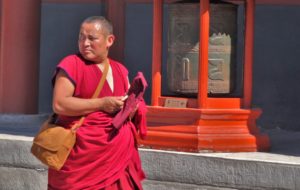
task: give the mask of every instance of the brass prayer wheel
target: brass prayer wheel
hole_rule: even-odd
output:
[[[191,3],[175,3],[169,5],[168,12],[168,42],[167,71],[167,77],[169,90],[176,93],[188,95],[198,94],[198,80],[199,46],[199,4]],[[236,57],[237,21],[237,5],[218,3],[210,5],[210,22],[209,45],[209,50],[208,93],[214,95],[223,95],[230,94],[233,90],[235,86],[235,79]]]

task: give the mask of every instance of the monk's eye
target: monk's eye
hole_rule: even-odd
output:
[[[93,36],[89,36],[88,38],[90,41],[94,41],[98,39],[98,38]]]

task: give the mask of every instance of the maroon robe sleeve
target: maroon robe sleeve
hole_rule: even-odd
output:
[[[81,64],[82,64],[80,60],[77,55],[72,55],[65,57],[57,66],[55,72],[53,76],[52,81],[53,87],[55,83],[55,78],[58,72],[61,70],[65,73],[67,77],[74,86],[75,88],[75,92],[74,94],[75,96],[79,94],[80,84],[80,80],[79,80],[82,76],[82,72],[79,71],[83,70],[80,68],[82,67]]]

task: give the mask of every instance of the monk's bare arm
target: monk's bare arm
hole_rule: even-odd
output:
[[[52,107],[54,112],[58,114],[70,116],[76,116],[85,115],[92,112],[100,110],[110,113],[117,111],[122,108],[123,104],[122,97],[109,97],[90,99],[85,99],[74,97],[73,96],[75,88],[71,81],[67,77],[63,71],[59,71],[56,77],[55,85],[54,87]]]

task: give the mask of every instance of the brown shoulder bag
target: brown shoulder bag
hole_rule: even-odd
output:
[[[56,125],[54,121],[55,117],[55,113],[43,123],[38,134],[34,137],[33,142],[31,149],[31,153],[43,163],[49,167],[56,170],[60,170],[64,164],[68,157],[76,141],[76,130],[81,126],[84,121],[85,117],[83,115],[80,119],[79,122],[75,123],[70,129],[67,129],[62,126]],[[109,66],[108,61],[106,59],[103,74],[99,83],[92,97],[92,98],[96,98],[99,94],[102,89],[104,82],[105,82]]]

